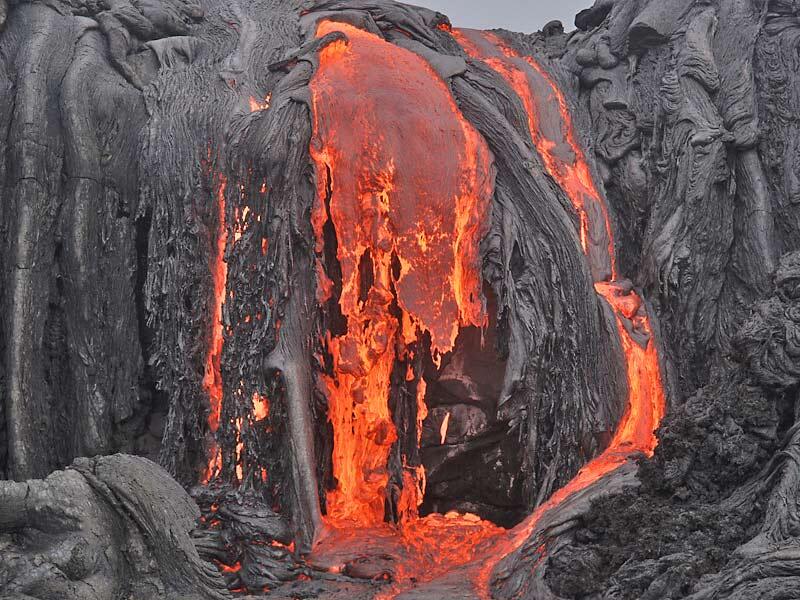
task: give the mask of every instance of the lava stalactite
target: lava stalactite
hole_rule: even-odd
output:
[[[654,337],[647,310],[629,282],[617,280],[615,254],[611,223],[606,205],[593,182],[591,171],[580,146],[577,142],[567,102],[552,77],[531,57],[521,57],[493,33],[471,30],[454,30],[453,34],[468,55],[491,66],[518,95],[527,113],[531,138],[548,172],[566,193],[580,218],[580,239],[594,275],[596,292],[608,302],[615,314],[626,365],[628,392],[627,407],[610,445],[603,453],[589,463],[565,486],[556,492],[516,529],[510,541],[505,540],[496,555],[502,557],[528,539],[542,515],[576,492],[585,488],[622,465],[635,453],[651,456],[657,444],[655,432],[665,411],[665,398]],[[489,576],[498,560],[484,564],[479,576],[479,588],[487,595]]]
[[[319,67],[311,82],[313,121],[311,153],[317,172],[318,202],[313,216],[320,255],[324,245],[323,227],[329,217],[335,230],[343,284],[338,302],[347,321],[347,333],[326,339],[333,362],[333,376],[326,378],[330,418],[334,432],[333,469],[337,484],[327,497],[328,523],[370,527],[383,522],[389,452],[397,437],[389,407],[390,375],[396,361],[408,359],[408,346],[429,333],[434,357],[452,350],[460,326],[485,326],[486,316],[481,291],[478,246],[487,222],[493,188],[492,158],[484,141],[460,113],[447,86],[421,57],[351,25],[322,21],[317,28],[319,37],[338,30],[348,37],[330,44],[320,52]],[[405,477],[404,494],[419,494],[420,475],[413,475],[415,486]],[[321,288],[328,290],[327,277],[321,277]],[[418,416],[424,415],[424,401],[420,401]],[[418,381],[422,395],[425,382]]]

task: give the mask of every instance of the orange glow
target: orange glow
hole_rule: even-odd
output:
[[[227,242],[227,231],[225,215],[225,195],[228,179],[223,175],[219,175],[216,195],[218,216],[218,223],[215,235],[215,244],[211,267],[213,286],[213,295],[211,337],[205,360],[204,375],[202,385],[209,398],[209,409],[208,422],[209,428],[214,434],[218,430],[223,393],[223,386],[221,372],[221,361],[223,342],[222,308],[224,303],[227,278],[227,264],[224,259],[225,250]],[[214,444],[209,450],[209,461],[203,481],[208,482],[221,467],[221,456],[218,448]]]
[[[651,457],[658,442],[654,432],[664,415],[666,405],[659,366],[658,356],[647,312],[638,295],[621,284],[603,282],[594,284],[597,290],[611,305],[617,316],[617,325],[626,361],[627,380],[629,391],[629,400],[626,411],[611,443],[611,448],[622,450],[629,446],[634,452],[642,452]],[[630,330],[634,331],[647,341],[644,347],[635,341]]]
[[[473,514],[449,512],[443,515],[433,514],[410,522],[401,530],[401,538],[408,558],[398,562],[395,579],[401,584],[412,579],[419,581],[429,581],[480,557],[479,549],[484,542],[502,537],[508,531]],[[386,597],[394,597],[390,592]],[[380,594],[375,598],[383,598]]]
[[[417,520],[419,507],[423,502],[426,484],[426,477],[424,467],[419,466],[413,469],[406,467],[403,472],[403,493],[399,501],[398,506],[399,520],[401,524],[405,525]]]
[[[209,459],[206,471],[202,479],[202,483],[207,483],[222,469],[222,458],[221,451],[214,442],[209,450]]]
[[[450,416],[450,411],[446,412],[440,428],[440,432],[441,444],[444,445],[445,443],[448,431]]]
[[[222,381],[220,369],[220,365],[223,343],[222,307],[224,303],[227,277],[227,264],[224,259],[225,248],[227,243],[227,231],[225,219],[225,194],[227,183],[226,178],[220,174],[217,192],[218,222],[215,252],[212,258],[212,272],[214,301],[212,307],[212,322],[211,341],[206,356],[203,383],[204,390],[208,393],[210,401],[210,412],[208,421],[211,431],[216,432],[219,424],[222,396]]]
[[[566,99],[552,78],[533,58],[520,56],[496,35],[485,31],[454,29],[451,33],[470,57],[484,62],[498,73],[517,94],[528,116],[528,127],[533,142],[541,157],[547,171],[565,192],[579,216],[581,245],[588,256],[597,279],[617,279],[613,233],[605,202],[595,186],[591,172],[573,128]]]
[[[221,562],[216,561],[219,569],[223,573],[238,573],[241,569],[241,563],[237,562],[233,565],[227,565]]]
[[[241,418],[237,418],[235,422],[236,443],[235,450],[235,469],[237,480],[240,484],[243,478],[242,455],[244,445],[241,439],[241,430],[242,422]]]
[[[591,171],[575,135],[567,102],[553,80],[533,58],[520,56],[497,36],[489,32],[454,29],[453,34],[470,57],[483,61],[503,77],[518,95],[527,113],[531,137],[549,173],[563,189],[580,217],[580,240],[592,266],[596,291],[609,303],[616,315],[617,326],[626,364],[628,399],[625,412],[609,446],[603,453],[583,467],[567,485],[557,491],[515,530],[511,539],[503,539],[491,554],[494,558],[481,565],[476,582],[482,598],[490,598],[489,582],[492,571],[501,558],[520,546],[529,538],[541,516],[570,496],[618,468],[634,454],[641,453],[651,456],[657,444],[655,432],[664,414],[666,405],[657,352],[648,315],[642,302],[629,282],[617,280],[614,243],[607,207],[593,182]],[[547,553],[544,546],[539,549],[542,557]]]
[[[341,574],[349,561],[365,556],[391,556],[393,560],[392,584],[385,587],[375,596],[375,600],[388,600],[407,588],[419,583],[430,581],[464,565],[483,558],[485,547],[508,534],[506,530],[475,515],[450,512],[446,514],[434,514],[408,521],[400,530],[386,523],[369,528],[333,529],[329,537],[325,537],[308,560],[315,568]]]
[[[256,98],[252,96],[249,99],[249,107],[251,112],[256,112],[268,109],[270,105],[271,98],[271,94],[269,94],[261,101]]]
[[[269,415],[269,402],[267,398],[256,393],[254,393],[252,397],[253,409],[253,416],[256,421],[264,419]]]
[[[319,67],[311,82],[314,133],[310,150],[317,173],[318,199],[312,220],[320,253],[324,243],[322,229],[329,216],[324,200],[330,190],[330,217],[336,230],[343,283],[339,303],[348,325],[347,334],[325,340],[333,360],[334,376],[324,378],[334,433],[333,468],[338,486],[327,495],[329,525],[372,527],[383,523],[389,451],[397,436],[388,405],[390,376],[396,361],[407,357],[407,346],[419,340],[423,331],[430,334],[434,359],[451,350],[461,325],[484,326],[487,319],[482,299],[478,246],[488,219],[493,186],[490,153],[484,141],[460,113],[447,86],[421,57],[347,24],[322,21],[316,33],[320,37],[337,30],[347,34],[348,40],[330,44],[320,52]],[[425,475],[417,469],[405,473],[401,510],[415,514]],[[425,381],[417,381],[418,427],[428,412],[424,402]],[[320,300],[328,298],[332,287],[324,271],[318,275]]]
[[[225,260],[226,247],[229,240],[229,225],[233,233],[232,244],[238,243],[248,227],[248,220],[252,218],[252,210],[246,205],[240,210],[235,207],[233,224],[226,223],[226,200],[227,180],[224,175],[217,174],[216,205],[218,216],[217,228],[214,234],[214,251],[211,261],[211,270],[213,285],[213,296],[211,338],[206,354],[204,369],[203,388],[208,395],[210,408],[208,419],[209,430],[215,435],[219,429],[223,397],[223,382],[221,372],[221,360],[224,342],[223,307],[226,298],[228,269]],[[206,483],[219,474],[222,467],[222,454],[221,449],[214,440],[208,450],[208,463],[201,481]],[[236,441],[235,450],[235,472],[240,483],[243,477],[242,458],[244,447],[241,437],[242,418],[238,418],[231,423],[235,428]],[[269,409],[269,403],[267,398],[255,393],[252,397],[253,409],[251,413],[253,420],[258,421],[267,417]],[[239,184],[239,195],[241,200],[245,201],[245,187]],[[266,251],[266,239],[261,239],[262,252]],[[243,318],[243,323],[250,323],[251,317],[246,314]],[[266,184],[262,184],[261,191],[266,191]],[[229,298],[233,298],[232,290]]]
[[[416,418],[417,428],[417,445],[421,444],[422,426],[424,421],[428,415],[428,409],[425,400],[425,396],[427,388],[427,384],[424,379],[420,378],[417,389],[417,414]]]

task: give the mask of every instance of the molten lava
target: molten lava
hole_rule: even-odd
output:
[[[445,83],[420,56],[348,24],[323,21],[318,25],[318,38],[338,30],[348,37],[330,44],[320,52],[319,68],[311,81],[313,128],[311,151],[317,174],[318,200],[313,217],[319,254],[324,250],[324,226],[329,219],[335,231],[342,282],[339,306],[347,322],[347,333],[325,340],[333,362],[333,374],[325,379],[334,438],[333,471],[338,485],[327,495],[328,523],[350,527],[378,526],[384,522],[389,452],[397,437],[389,407],[390,376],[397,361],[410,360],[411,346],[428,333],[434,360],[452,349],[460,327],[470,325],[481,327],[486,323],[477,246],[484,233],[493,190],[492,158],[484,141],[460,113]],[[399,502],[403,511],[415,513],[424,484],[424,474],[412,467],[404,476],[403,495],[414,495]],[[425,417],[424,382],[420,374],[411,372],[411,380],[417,379],[418,421]],[[327,298],[331,289],[327,275],[321,272],[319,287]]]
[[[599,456],[587,464],[567,485],[556,492],[527,519],[516,528],[511,542],[505,542],[498,553],[501,558],[528,539],[542,515],[576,492],[588,486],[626,462],[631,455],[641,453],[651,456],[657,444],[655,432],[665,411],[665,399],[654,336],[645,307],[629,282],[617,280],[613,237],[607,208],[593,181],[590,169],[576,138],[566,100],[554,81],[533,58],[520,56],[493,33],[473,30],[453,30],[453,34],[468,55],[491,66],[518,95],[527,113],[531,138],[548,172],[566,193],[580,218],[580,239],[594,274],[596,291],[607,301],[614,311],[626,364],[628,395],[626,410],[609,447]],[[481,567],[478,584],[483,593],[487,594],[490,573],[500,558]]]
[[[213,232],[213,249],[210,268],[212,279],[212,304],[210,342],[207,349],[204,364],[203,388],[208,396],[209,404],[208,427],[213,436],[219,431],[223,399],[223,380],[221,370],[221,362],[224,343],[223,306],[226,300],[227,290],[228,266],[225,260],[225,254],[229,239],[229,225],[226,221],[226,192],[228,188],[227,178],[223,175],[213,173],[212,178],[216,187],[215,193],[217,220],[216,228]],[[201,482],[206,483],[219,474],[222,467],[222,453],[215,439],[209,444],[207,466]],[[234,210],[234,219],[230,228],[232,232],[232,244],[239,243],[248,225],[248,217],[253,215],[249,207],[245,205],[241,210],[237,206]],[[244,445],[241,439],[242,418],[235,418],[232,423],[235,429],[235,473],[240,484],[243,477],[242,460]],[[258,421],[267,417],[269,410],[269,403],[267,397],[253,392],[250,416],[253,421]],[[239,191],[241,201],[245,200],[244,188],[240,184]],[[262,253],[266,247],[266,239],[261,239]],[[262,184],[261,193],[265,193],[267,184]],[[268,96],[266,105],[259,110],[268,110]],[[250,316],[244,316],[245,323],[250,322]],[[211,158],[211,151],[209,150],[209,165]]]
[[[227,242],[227,230],[225,216],[225,195],[227,184],[226,178],[220,174],[216,194],[218,218],[211,268],[213,287],[213,296],[211,330],[211,340],[206,355],[204,370],[203,388],[208,395],[210,409],[208,417],[209,430],[215,434],[219,428],[223,391],[221,371],[221,361],[223,345],[223,333],[222,310],[225,298],[227,278],[227,264],[224,259],[225,250]],[[221,456],[215,443],[209,450],[209,460],[203,481],[208,482],[221,467]]]
[[[580,238],[582,246],[589,259],[595,280],[616,279],[613,235],[607,208],[594,183],[590,168],[576,139],[565,97],[549,74],[532,57],[521,57],[496,35],[490,32],[454,28],[452,34],[468,55],[484,62],[498,73],[516,93],[527,113],[529,133],[548,172],[562,188],[573,204],[580,219]]]
[[[568,196],[580,220],[579,236],[598,290],[614,311],[625,357],[629,394],[627,408],[609,447],[517,528],[509,539],[500,528],[470,515],[432,515],[421,520],[415,513],[425,491],[424,469],[404,463],[403,492],[396,508],[401,515],[399,529],[385,522],[390,451],[398,437],[389,407],[390,377],[402,364],[410,389],[416,390],[418,435],[426,413],[424,380],[411,359],[429,343],[434,362],[453,348],[460,327],[486,325],[487,318],[480,290],[479,243],[485,231],[493,190],[492,158],[485,142],[459,112],[447,85],[420,56],[348,24],[323,21],[318,26],[317,37],[338,31],[347,37],[328,44],[320,53],[319,67],[311,81],[313,136],[310,150],[317,176],[317,200],[313,215],[318,257],[318,301],[337,301],[347,330],[325,337],[332,369],[324,378],[334,436],[333,471],[337,484],[327,497],[327,522],[334,530],[311,555],[316,564],[334,571],[346,569],[348,552],[365,553],[366,546],[396,547],[395,581],[428,580],[483,556],[477,582],[484,588],[495,562],[486,562],[486,555],[501,558],[529,537],[543,513],[623,464],[634,453],[652,454],[656,444],[655,431],[664,412],[664,396],[653,334],[645,308],[629,283],[617,279],[613,236],[608,212],[574,132],[566,100],[552,79],[533,59],[520,57],[493,34],[463,30],[451,32],[473,58],[487,62],[516,91],[527,113],[530,136],[547,170]],[[338,293],[323,258],[333,232],[342,284]],[[445,420],[439,433],[444,441],[449,423]]]

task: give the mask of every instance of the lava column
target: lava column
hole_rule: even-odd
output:
[[[348,39],[334,42],[321,50],[319,68],[311,82],[314,133],[311,148],[318,181],[318,201],[314,217],[320,256],[325,246],[324,225],[329,221],[335,230],[341,277],[340,309],[347,322],[347,333],[326,339],[333,365],[332,374],[324,378],[334,433],[333,470],[337,485],[328,495],[328,521],[365,527],[383,522],[390,450],[397,437],[389,407],[390,375],[396,361],[408,358],[409,346],[429,335],[433,360],[452,349],[460,326],[485,326],[486,316],[482,296],[478,244],[486,228],[493,190],[492,157],[484,141],[460,113],[447,86],[421,57],[351,25],[324,21],[318,25],[318,37],[336,31],[344,33]],[[418,374],[418,393],[425,389]],[[407,476],[403,495],[410,493]]]

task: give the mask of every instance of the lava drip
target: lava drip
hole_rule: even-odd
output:
[[[527,540],[542,515],[573,494],[613,471],[637,453],[651,456],[657,444],[655,432],[665,411],[665,399],[655,341],[649,317],[643,303],[630,282],[617,279],[614,242],[609,214],[603,198],[594,184],[590,168],[575,135],[567,101],[551,76],[532,57],[522,57],[492,32],[453,29],[452,34],[471,58],[482,61],[496,71],[518,95],[527,113],[530,136],[548,172],[564,191],[576,210],[580,220],[580,240],[591,267],[597,293],[605,299],[614,311],[626,365],[628,392],[626,410],[610,444],[603,453],[591,461],[565,486],[555,493],[516,529],[512,542],[505,547],[502,556]],[[496,560],[482,568],[479,585],[484,592],[488,587],[488,578]]]
[[[221,362],[224,339],[222,313],[227,283],[227,264],[224,259],[227,242],[227,230],[225,214],[225,197],[227,181],[224,175],[218,175],[216,183],[216,206],[218,218],[214,239],[213,254],[211,260],[212,294],[211,336],[204,363],[203,388],[209,399],[208,427],[213,436],[219,428],[223,394],[223,384],[221,372]],[[212,442],[208,451],[209,460],[202,482],[208,482],[221,469],[221,453],[216,442]]]
[[[241,309],[241,303],[234,303],[234,292],[228,278],[236,279],[241,263],[238,245],[254,226],[259,231],[261,216],[250,209],[245,184],[235,185],[215,169],[210,148],[203,164],[204,175],[210,179],[213,190],[215,223],[211,231],[210,271],[211,275],[210,326],[209,340],[205,355],[202,385],[209,401],[207,464],[200,481],[205,484],[225,473],[225,479],[235,477],[235,483],[242,485],[245,475],[245,430],[266,419],[269,413],[269,399],[258,389],[250,385],[228,367],[224,378],[222,357],[225,340],[243,342],[239,338],[245,336],[252,326],[263,319],[263,314],[258,312],[254,315],[237,313],[236,309]],[[266,254],[267,240],[263,236],[258,242],[257,250],[262,257]],[[256,110],[268,110],[270,97],[268,95]],[[266,472],[262,469],[255,477],[266,483]],[[226,301],[234,310],[223,316]],[[266,183],[262,183],[259,192],[263,196],[267,190]],[[222,441],[226,438],[230,440],[227,449]],[[233,201],[231,206],[227,206],[226,198]],[[227,261],[232,255],[234,259],[230,266]],[[235,342],[232,351],[237,352]]]
[[[496,35],[490,32],[455,28],[452,33],[468,55],[485,63],[501,76],[518,96],[527,114],[529,132],[547,171],[564,191],[574,206],[580,220],[580,242],[589,260],[595,282],[616,278],[616,264],[612,229],[607,208],[594,183],[590,168],[575,137],[565,97],[548,73],[532,58],[519,56]]]
[[[341,31],[348,39],[331,42],[320,52],[318,69],[311,81],[313,128],[311,155],[317,171],[318,198],[313,217],[320,257],[325,247],[324,226],[328,221],[335,231],[342,286],[338,304],[347,324],[345,334],[327,336],[326,347],[332,359],[332,372],[324,377],[334,435],[333,472],[337,486],[327,494],[327,523],[363,528],[383,524],[389,479],[389,454],[397,435],[389,405],[390,378],[397,363],[412,364],[412,354],[422,352],[429,342],[433,361],[452,349],[461,326],[485,327],[487,320],[481,289],[479,242],[485,233],[493,190],[492,157],[484,140],[461,115],[447,85],[420,56],[348,24],[323,21],[318,26],[317,37]],[[418,465],[407,465],[399,507],[414,514],[425,478]],[[419,369],[410,369],[406,379],[416,380],[418,422],[425,416],[424,383]],[[328,276],[320,270],[319,289],[330,289]]]

